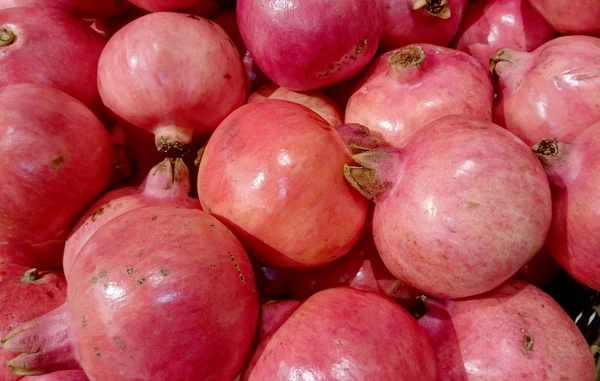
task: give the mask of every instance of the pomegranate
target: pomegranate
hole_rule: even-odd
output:
[[[432,122],[417,132],[403,149],[380,148],[353,155],[354,159],[361,167],[345,166],[345,174],[348,180],[367,197],[375,199],[373,230],[375,242],[384,262],[392,274],[428,295],[446,298],[458,298],[483,293],[496,287],[513,275],[541,249],[549,229],[552,214],[550,189],[542,166],[525,144],[509,132],[489,122],[465,116],[453,115]]]
[[[55,308],[65,302],[67,287],[64,275],[58,271],[41,271],[7,263],[0,263],[0,312],[0,338],[11,332],[19,323],[33,319]],[[14,381],[18,380],[18,375],[11,373],[11,369],[5,365],[16,356],[6,351],[0,350],[0,379],[4,381]]]
[[[63,10],[73,14],[79,17],[89,18],[106,17],[119,14],[125,10],[130,6],[130,2],[123,0],[104,0],[100,1],[96,0],[0,0],[0,9],[23,7],[48,8],[53,8]],[[61,42],[62,36],[56,40]]]
[[[465,114],[484,120],[492,121],[493,87],[488,74],[477,62],[474,58],[460,51],[426,44],[416,44],[386,53],[377,59],[363,78],[348,102],[345,115],[345,123],[359,123],[374,131],[381,133],[388,142],[396,146],[402,146],[413,133],[429,122],[441,117],[452,114]]]
[[[352,162],[348,151],[330,124],[308,108],[288,101],[268,100],[246,105],[229,115],[210,138],[199,166],[198,193],[203,208],[226,224],[258,260],[269,266],[292,268],[304,268],[324,265],[347,253],[357,241],[364,227],[368,209],[367,201],[344,181],[341,171],[344,165]]]
[[[388,299],[372,293],[346,288],[337,288],[323,291],[312,296],[295,311],[272,336],[246,379],[252,381],[287,380],[298,379],[345,380],[437,380],[435,354],[427,337],[413,317],[399,306]]]
[[[0,64],[3,68],[0,72],[0,86],[21,83],[32,83],[54,87],[76,98],[98,113],[103,109],[97,87],[97,64],[105,43],[104,39],[74,17],[64,11],[53,9],[12,8],[0,11]]]
[[[530,0],[531,4],[535,7],[552,26],[562,34],[577,34],[595,35],[600,36],[600,23],[597,21],[600,20],[600,2],[593,0],[580,0],[576,1],[564,0]]]
[[[69,348],[91,380],[129,380],[150,379],[158,381],[171,380],[176,373],[179,379],[225,380],[234,378],[240,371],[251,348],[258,317],[258,298],[250,262],[242,246],[228,229],[208,214],[198,210],[168,206],[152,206],[132,210],[103,225],[83,248],[72,268],[69,278],[67,304],[34,321],[20,325],[4,340],[3,349],[23,353],[21,359],[32,371],[51,364],[68,368]],[[155,356],[158,347],[162,355]],[[162,320],[169,324],[156,324]],[[183,356],[180,348],[186,348]]]
[[[83,215],[75,225],[69,238],[66,242],[63,263],[65,274],[69,277],[71,269],[80,251],[89,240],[104,224],[129,211],[140,207],[165,204],[189,208],[200,208],[198,201],[189,197],[190,187],[189,173],[187,168],[181,159],[165,159],[151,170],[145,181],[139,188],[131,187],[118,189],[108,193],[95,202]]]
[[[483,0],[470,3],[467,7],[465,18],[456,40],[456,48],[468,53],[474,57],[487,69],[491,58],[501,49],[508,48],[531,52],[546,42],[554,38],[556,33],[540,14],[531,6],[528,0]]]
[[[534,286],[521,281],[513,280],[488,293],[467,299],[429,302],[427,314],[418,321],[431,338],[437,354],[440,380],[497,381],[522,380],[571,380],[592,381],[596,379],[595,374],[594,358],[582,335],[569,317],[552,298]]]
[[[498,76],[500,87],[500,116],[495,119],[505,122],[504,126],[519,137],[530,146],[545,138],[555,138],[568,144],[579,132],[600,120],[600,108],[596,99],[600,88],[600,39],[586,36],[566,36],[549,41],[531,53],[507,49],[502,50],[493,57],[492,71]]]
[[[22,378],[21,381],[87,381],[89,380],[83,370],[69,370],[67,371],[61,371],[47,374],[43,375],[34,376],[30,376]]]
[[[135,20],[118,31],[109,41],[100,58],[98,70],[98,85],[103,102],[117,115],[136,126],[151,131],[155,134],[157,148],[162,151],[183,150],[196,137],[210,133],[233,110],[243,104],[246,94],[246,81],[244,68],[236,48],[221,27],[209,20],[193,15],[166,12],[149,14]]]
[[[4,184],[0,189],[0,259],[33,267],[50,268],[60,266],[64,244],[70,225],[83,209],[105,189],[111,177],[113,156],[111,137],[105,128],[89,109],[70,96],[56,89],[30,84],[18,84],[0,88],[0,160],[3,164],[0,168],[0,176]]]
[[[581,132],[570,144],[552,140],[544,140],[533,147],[544,164],[554,190],[552,227],[548,236],[548,246],[553,256],[564,269],[579,282],[594,289],[600,289],[600,258],[596,255],[600,249],[600,237],[594,233],[600,226],[600,169],[597,164],[600,159],[600,122]]]
[[[271,83],[263,86],[249,96],[248,103],[252,103],[261,102],[268,99],[276,99],[285,100],[297,103],[307,107],[319,115],[333,126],[342,125],[342,117],[340,108],[337,104],[323,93],[319,91],[295,92]]]
[[[384,27],[381,45],[385,51],[416,43],[427,43],[442,46],[448,45],[459,30],[467,4],[467,0],[381,0],[383,8]]]
[[[149,12],[137,7],[132,7],[132,8],[121,14],[117,16],[109,18],[100,19],[96,19],[91,25],[92,29],[93,29],[107,39],[113,36],[115,33],[126,25],[138,18],[148,14]]]
[[[355,74],[367,65],[376,53],[382,31],[381,15],[379,4],[371,0],[347,0],[342,2],[335,0],[307,1],[295,0],[264,0],[259,2],[254,0],[238,0],[237,5],[237,14],[239,27],[246,45],[262,71],[274,82],[280,86],[296,91],[312,90],[326,87],[341,81]],[[306,20],[312,20],[308,25]]]

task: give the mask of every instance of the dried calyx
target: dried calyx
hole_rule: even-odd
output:
[[[430,15],[438,17],[444,19],[448,19],[451,17],[451,13],[450,9],[448,5],[448,0],[416,0],[413,5],[413,10],[418,10],[424,8]]]
[[[418,66],[425,60],[426,56],[425,52],[420,46],[416,45],[411,45],[404,48],[400,49],[396,51],[390,56],[388,60],[388,64],[393,67],[399,67],[406,68],[414,66]]]
[[[0,47],[5,47],[10,45],[14,42],[16,38],[15,34],[11,31],[5,28],[1,28],[0,31]]]

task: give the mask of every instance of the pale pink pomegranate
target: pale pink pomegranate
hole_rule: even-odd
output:
[[[380,148],[353,155],[354,160],[362,166],[346,166],[345,173],[348,180],[367,197],[375,199],[373,234],[378,251],[389,270],[401,280],[429,295],[447,298],[465,297],[489,291],[511,277],[541,249],[549,229],[552,211],[550,190],[543,167],[525,144],[509,132],[492,123],[465,116],[454,115],[438,119],[417,132],[403,149]]]
[[[399,48],[412,43],[427,43],[442,46],[448,45],[459,29],[467,4],[467,0],[379,0],[382,4],[383,9],[384,29],[381,44],[384,50]]]
[[[355,244],[364,228],[368,210],[368,202],[346,183],[341,172],[345,164],[352,162],[349,152],[330,124],[306,107],[288,101],[267,100],[263,102],[246,105],[233,112],[217,129],[210,139],[199,166],[198,193],[203,208],[218,218],[230,228],[255,257],[265,264],[277,267],[298,268],[316,267],[331,262],[347,253]]]
[[[455,44],[456,48],[466,52],[473,56],[487,69],[491,59],[499,50],[507,48],[530,52],[556,36],[556,32],[537,11],[530,5],[529,0],[482,0],[473,2],[468,5],[464,21],[457,36]]]
[[[388,142],[396,146],[402,146],[412,134],[429,122],[441,117],[453,114],[466,114],[480,119],[492,121],[493,87],[487,71],[481,67],[473,57],[457,50],[426,44],[415,44],[386,53],[379,57],[363,77],[348,102],[345,114],[345,123],[359,123],[374,131],[381,133]]]
[[[583,34],[600,36],[600,23],[597,21],[600,20],[600,2],[593,0],[579,0],[575,1],[567,0],[530,0],[531,4],[535,7],[552,26],[562,34],[580,35]]]
[[[431,338],[437,353],[440,381],[499,381],[530,380],[567,380],[590,381],[596,380],[594,358],[583,336],[571,319],[553,299],[539,289],[522,281],[513,280],[488,293],[471,298],[443,301],[429,300],[427,314],[418,321]]]
[[[566,36],[549,41],[531,53],[508,49],[503,49],[494,56],[492,70],[497,75],[500,87],[498,112],[495,116],[495,121],[503,125],[530,146],[545,138],[556,139],[568,143],[584,129],[596,122],[600,121],[600,108],[596,97],[600,89],[600,38],[584,36]]]

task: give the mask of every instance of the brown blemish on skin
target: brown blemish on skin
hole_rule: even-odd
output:
[[[54,170],[57,170],[61,168],[65,162],[65,160],[64,156],[59,156],[52,161],[51,165]]]
[[[87,320],[85,316],[82,318],[82,327],[84,327],[84,329],[87,325]]]
[[[127,264],[126,269],[127,274],[134,274],[137,270],[132,266],[128,265]]]
[[[480,203],[475,202],[471,201],[470,200],[468,204],[470,209],[476,209],[480,207]]]
[[[107,273],[108,272],[104,269],[100,271],[98,276],[100,277],[98,278],[102,278],[106,277]]]
[[[349,54],[344,55],[338,60],[328,64],[327,68],[322,72],[316,73],[317,78],[321,79],[329,77],[332,74],[340,70],[343,65],[349,60],[357,61],[359,55],[363,53],[369,41],[365,38],[357,43],[353,51]]]
[[[365,39],[364,40],[360,42],[356,45],[355,54],[358,55],[359,55],[364,52],[364,50],[369,40]]]
[[[216,264],[212,263],[208,264],[212,267],[216,267]]]
[[[238,277],[241,282],[245,284],[246,284],[245,278],[244,277],[239,266],[236,262],[234,256],[229,252],[228,254],[231,261],[238,274]]]
[[[108,290],[109,286],[109,284],[108,283],[104,283],[103,286],[104,290]]]
[[[216,229],[216,225],[215,224],[211,222],[210,224],[209,222],[209,226],[214,229],[215,227]]]
[[[419,66],[425,59],[425,54],[422,48],[416,45],[412,45],[398,50],[393,53],[388,60],[388,64],[393,67],[396,66],[400,66],[406,68],[413,66]]]
[[[96,284],[98,280],[98,277],[96,276],[95,275],[92,279],[92,284]]]
[[[521,331],[523,334],[523,354],[526,355],[532,352],[533,352],[534,340],[533,336],[526,330],[522,328],[521,327]]]
[[[153,220],[153,221],[157,219],[157,216],[153,216],[152,215],[151,220]]]
[[[108,203],[107,203],[94,212],[91,218],[92,221],[95,221],[97,217],[103,214],[105,210],[105,209],[110,208],[111,204],[109,201]]]
[[[161,267],[160,272],[162,276],[166,276],[170,274],[169,273],[167,269],[166,268],[162,268]]]
[[[428,311],[428,298],[424,295],[419,295],[415,300],[415,304],[414,304],[412,309],[411,310],[413,316],[417,319],[419,319],[424,316]]]
[[[122,339],[118,336],[117,336],[113,338],[116,344],[117,344],[120,349],[125,349],[127,346],[124,340]]]
[[[145,277],[141,277],[137,279],[137,284],[141,286],[142,285],[145,283]]]

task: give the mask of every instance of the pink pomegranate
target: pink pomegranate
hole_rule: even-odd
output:
[[[14,8],[19,7],[52,8],[63,10],[73,14],[79,17],[89,18],[106,17],[119,14],[125,10],[130,6],[130,2],[123,0],[36,0],[0,0],[0,9]],[[54,41],[60,41],[65,36],[61,36]]]
[[[381,44],[385,51],[402,47],[409,44],[418,43],[425,43],[443,46],[448,45],[459,29],[468,0],[380,0],[383,8],[384,29]]]
[[[235,11],[230,11],[221,14],[213,20],[224,29],[237,47],[244,64],[246,70],[248,87],[250,89],[254,89],[258,88],[267,82],[267,78],[258,67],[250,53],[247,49],[240,33],[237,21],[237,16]]]
[[[403,149],[381,148],[357,154],[352,157],[361,167],[346,166],[345,173],[348,180],[366,196],[375,198],[373,232],[376,245],[386,265],[392,274],[428,295],[446,298],[466,297],[491,290],[512,276],[541,249],[549,229],[552,211],[550,189],[543,168],[525,144],[509,132],[491,123],[466,116],[452,115],[432,122],[417,132]]]
[[[333,126],[341,125],[343,118],[339,106],[332,100],[320,91],[296,92],[278,86],[272,83],[263,86],[250,95],[247,103],[252,103],[261,102],[268,99],[276,99],[285,100],[297,103],[307,107],[319,115]]]
[[[47,374],[43,375],[34,376],[30,376],[22,378],[21,381],[90,381],[83,370],[69,370],[67,371],[61,371]]]
[[[600,289],[600,260],[597,254],[600,249],[600,237],[594,233],[600,226],[600,169],[597,165],[597,160],[600,160],[600,122],[580,133],[570,144],[549,140],[544,140],[534,148],[545,166],[554,189],[553,216],[552,226],[548,238],[549,249],[556,260],[571,276],[581,283],[595,289]]]
[[[258,326],[258,340],[262,341],[273,334],[297,309],[301,304],[301,302],[294,300],[280,300],[278,301],[271,301],[262,305],[261,310],[261,314]]]
[[[470,3],[467,7],[465,19],[457,36],[456,43],[456,48],[472,55],[487,69],[491,59],[499,50],[507,48],[531,52],[546,42],[554,38],[556,33],[540,14],[530,5],[529,0],[481,0]]]
[[[54,87],[78,99],[97,112],[102,111],[102,103],[99,96],[96,82],[98,60],[106,42],[92,30],[77,19],[64,11],[53,9],[12,8],[0,11],[0,64],[3,68],[0,72],[0,86],[21,83],[32,83]]]
[[[94,200],[107,186],[112,172],[113,153],[111,138],[106,129],[88,108],[70,96],[56,89],[30,84],[18,84],[0,88],[0,177],[4,184],[0,190],[0,259],[33,267],[50,268],[60,266],[65,239],[71,224],[90,202]]]
[[[164,12],[150,14],[135,20],[118,31],[109,41],[100,58],[98,70],[98,85],[103,101],[114,113],[136,126],[154,132],[158,149],[162,151],[183,150],[196,137],[208,134],[232,111],[243,104],[246,94],[246,81],[244,68],[234,44],[220,27],[211,21],[194,15]]]
[[[66,243],[63,261],[63,266],[66,276],[69,277],[71,269],[80,251],[89,240],[104,224],[129,211],[142,207],[156,205],[170,205],[188,208],[200,208],[198,201],[189,197],[190,188],[189,171],[181,159],[165,159],[151,170],[148,174],[145,181],[139,188],[135,187],[122,188],[109,192],[98,200],[83,214],[75,225]]]
[[[600,2],[593,0],[580,0],[576,1],[564,0],[530,0],[532,5],[536,8],[551,25],[562,34],[584,35],[595,35],[600,36],[600,23],[597,21],[600,20]]]
[[[0,312],[0,337],[3,337],[12,331],[18,324],[35,318],[61,305],[65,301],[67,288],[64,275],[58,271],[41,271],[7,263],[0,263]],[[14,375],[6,364],[16,356],[12,353],[1,350],[2,346],[0,342],[0,379],[4,381],[16,381],[19,377],[18,372]]]
[[[246,379],[250,381],[290,380],[294,379],[335,380],[418,380],[428,381],[437,379],[435,354],[427,337],[413,317],[398,305],[388,299],[372,293],[346,288],[337,288],[323,291],[311,297],[296,310],[271,337]]]
[[[474,58],[460,51],[427,44],[417,44],[386,53],[377,59],[363,78],[348,102],[345,115],[345,123],[359,123],[374,131],[381,133],[387,141],[396,146],[402,146],[413,133],[429,122],[441,117],[452,114],[465,114],[484,120],[492,121],[493,87],[488,74],[477,62]]]
[[[560,272],[561,268],[551,254],[548,248],[545,246],[542,250],[535,255],[528,263],[523,266],[515,276],[517,278],[537,286],[542,287],[551,282]]]
[[[240,371],[252,346],[258,317],[258,297],[250,262],[242,246],[228,229],[208,214],[198,210],[168,206],[153,206],[133,210],[105,224],[85,245],[73,267],[69,279],[67,304],[37,320],[17,327],[10,336],[4,339],[3,349],[24,353],[23,362],[42,349],[28,366],[32,370],[54,363],[55,367],[65,365],[69,347],[91,380],[128,380],[150,379],[158,381],[172,380],[175,373],[179,379],[232,380]]]
[[[262,71],[274,82],[280,86],[296,91],[312,90],[326,87],[352,76],[366,66],[376,53],[382,31],[380,6],[372,0],[347,0],[342,2],[335,0],[310,1],[290,0],[283,2],[279,0],[238,0],[237,5],[237,14],[239,27],[246,45]]]
[[[292,102],[279,100],[267,100],[263,102],[243,106],[229,115],[210,138],[200,164],[198,178],[198,195],[203,208],[226,224],[258,260],[269,266],[292,268],[304,268],[324,265],[347,253],[357,241],[364,227],[369,205],[363,197],[345,182],[341,172],[344,165],[352,162],[348,150],[329,123],[307,108]]]
[[[500,50],[493,59],[492,71],[498,76],[500,87],[500,116],[495,118],[505,122],[505,127],[530,146],[545,138],[555,138],[566,143],[574,139],[583,129],[600,120],[600,108],[597,101],[597,95],[600,90],[600,39],[586,36],[568,36],[551,40],[531,53],[508,49]]]
[[[596,379],[594,359],[585,340],[571,319],[552,298],[537,288],[522,281],[513,280],[490,292],[476,297],[452,301],[430,301],[427,314],[418,321],[431,338],[437,354],[440,380],[497,381],[526,380],[569,380],[592,381]]]

